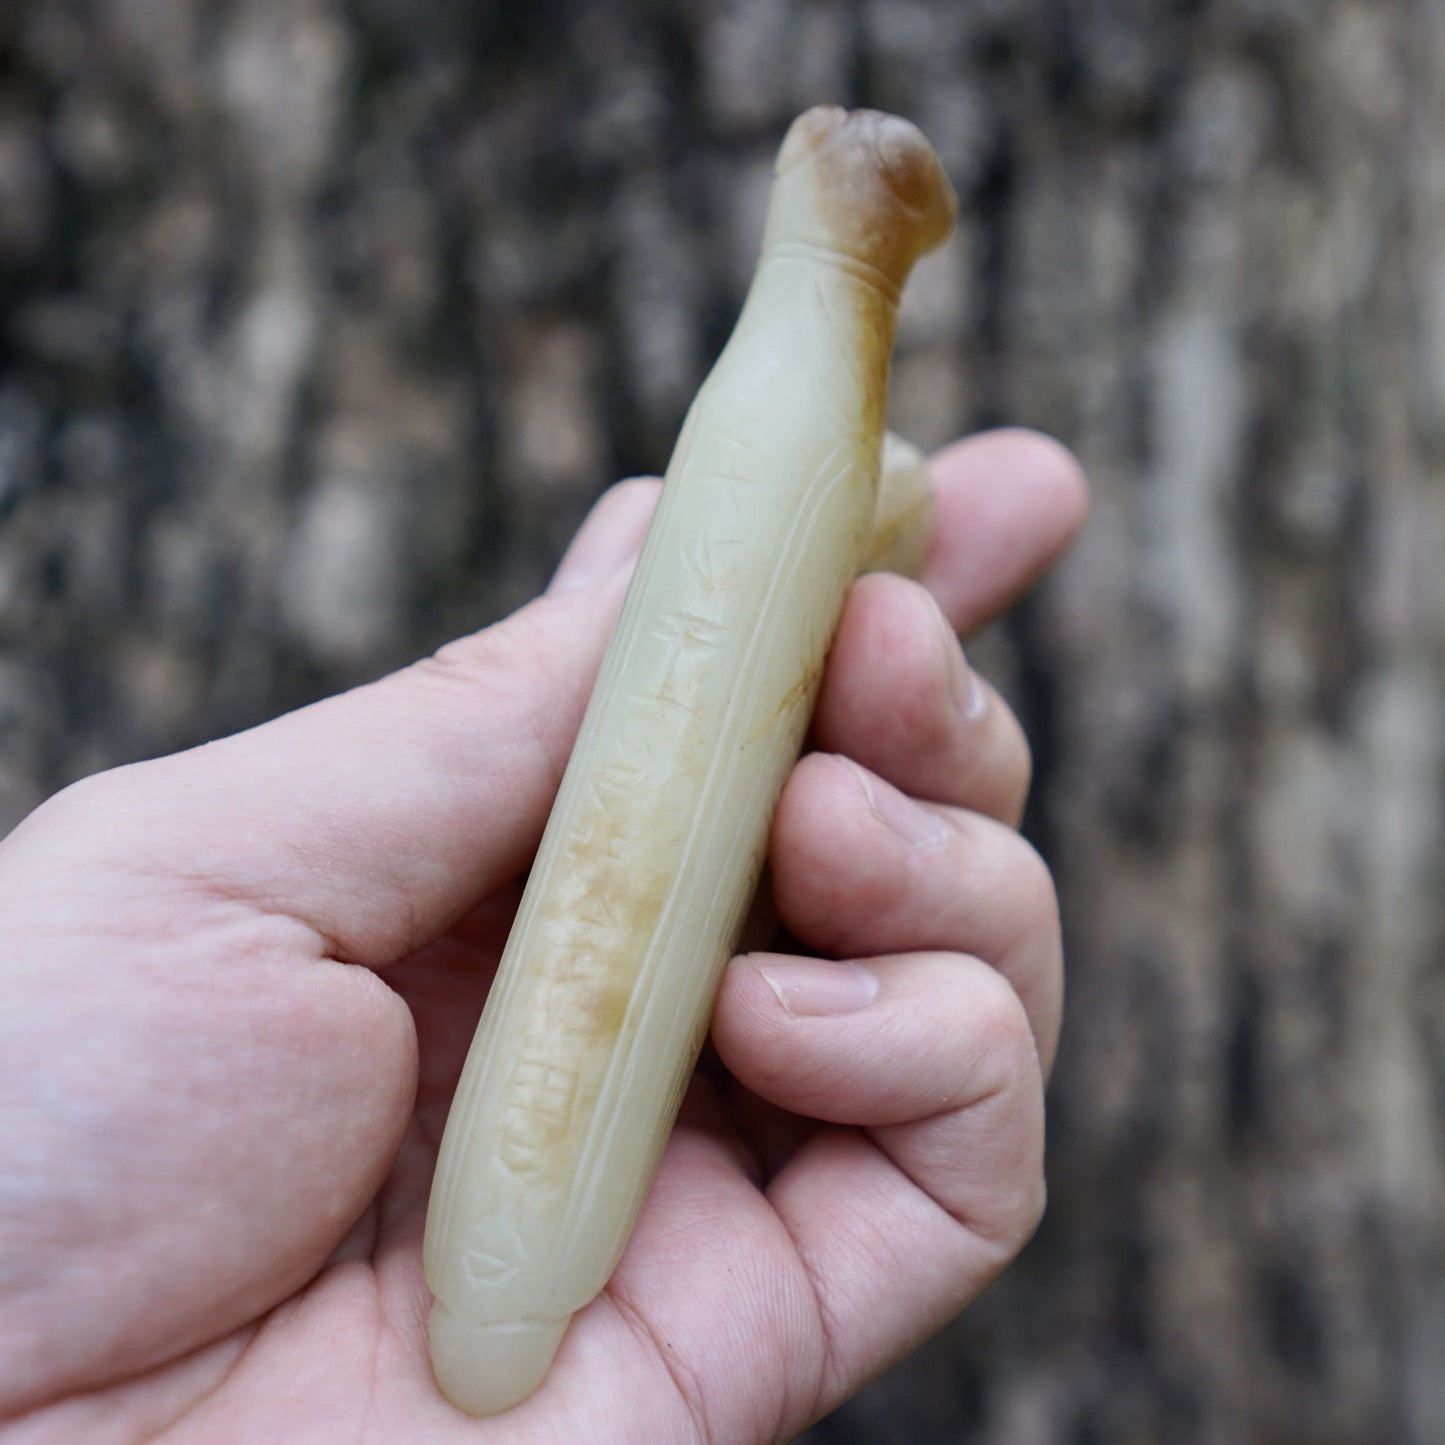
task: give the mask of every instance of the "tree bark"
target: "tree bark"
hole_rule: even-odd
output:
[[[1096,487],[1092,529],[1054,583],[973,649],[1018,707],[1038,753],[1030,832],[1056,870],[1066,923],[1071,1005],[1050,1107],[1050,1216],[1022,1263],[947,1333],[810,1433],[810,1442],[1439,1442],[1445,1433],[1445,358],[1445,10],[1434,0],[843,0],[448,3],[432,0],[11,0],[0,27],[0,830],[74,776],[225,733],[394,666],[507,611],[537,589],[592,497],[612,477],[662,468],[686,404],[730,326],[754,259],[771,156],[790,116],[818,99],[881,106],[914,117],[937,145],[964,202],[959,238],[918,276],[902,324],[894,420],[923,444],[1000,421],[1043,427],[1079,451]]]

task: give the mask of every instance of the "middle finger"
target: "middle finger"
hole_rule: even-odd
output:
[[[921,585],[896,576],[877,574],[861,578],[852,590],[830,656],[813,721],[812,740],[821,750],[847,755],[909,794],[983,813],[1012,825],[1019,821],[1026,799],[1031,769],[1029,751],[1020,726],[1002,699],[968,666],[957,639],[934,599]]]

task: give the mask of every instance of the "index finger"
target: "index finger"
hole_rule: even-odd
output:
[[[937,599],[953,627],[963,636],[976,631],[1007,609],[1057,563],[1081,531],[1088,514],[1088,489],[1081,466],[1064,445],[1040,433],[1018,427],[978,434],[947,446],[929,460],[936,492],[935,529],[921,580]]]

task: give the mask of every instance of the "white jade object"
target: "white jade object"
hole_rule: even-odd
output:
[[[493,1414],[520,1402],[542,1382],[572,1315],[601,1292],[621,1256],[708,1027],[721,970],[734,949],[764,859],[773,808],[799,750],[846,590],[863,565],[916,565],[927,531],[927,486],[920,459],[905,446],[889,458],[899,489],[878,499],[878,472],[898,295],[913,261],[950,232],[956,202],[932,150],[914,126],[893,116],[820,106],[795,121],[779,153],[760,262],[735,332],[692,405],[667,472],[662,498],[553,810],[446,1124],[424,1241],[434,1373],[446,1396],[470,1414]]]
[[[932,532],[934,495],[925,457],[916,446],[891,432],[884,433],[878,494],[870,540],[860,571],[889,571],[915,577],[921,574]]]

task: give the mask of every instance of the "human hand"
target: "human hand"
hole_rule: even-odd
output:
[[[1057,1037],[1061,992],[1059,926],[1048,872],[1014,830],[1028,785],[1028,750],[1006,706],[965,667],[950,630],[972,631],[1012,601],[1063,551],[1081,524],[1086,500],[1077,467],[1052,442],[1008,431],[961,442],[935,458],[939,529],[923,587],[891,576],[864,577],[851,592],[814,716],[814,746],[789,779],[772,831],[772,889],[781,921],[805,950],[840,963],[752,953],[728,965],[712,1040],[622,1263],[604,1294],[578,1315],[541,1390],[505,1417],[469,1420],[438,1395],[429,1370],[421,1238],[430,1178],[449,1100],[656,493],[650,482],[616,487],[587,520],[546,598],[402,673],[203,748],[94,777],[53,798],[0,844],[0,915],[6,1007],[0,1017],[0,1412],[7,1440],[190,1440],[756,1441],[788,1438],[911,1348],[969,1302],[1024,1244],[1042,1209],[1042,1091]]]

